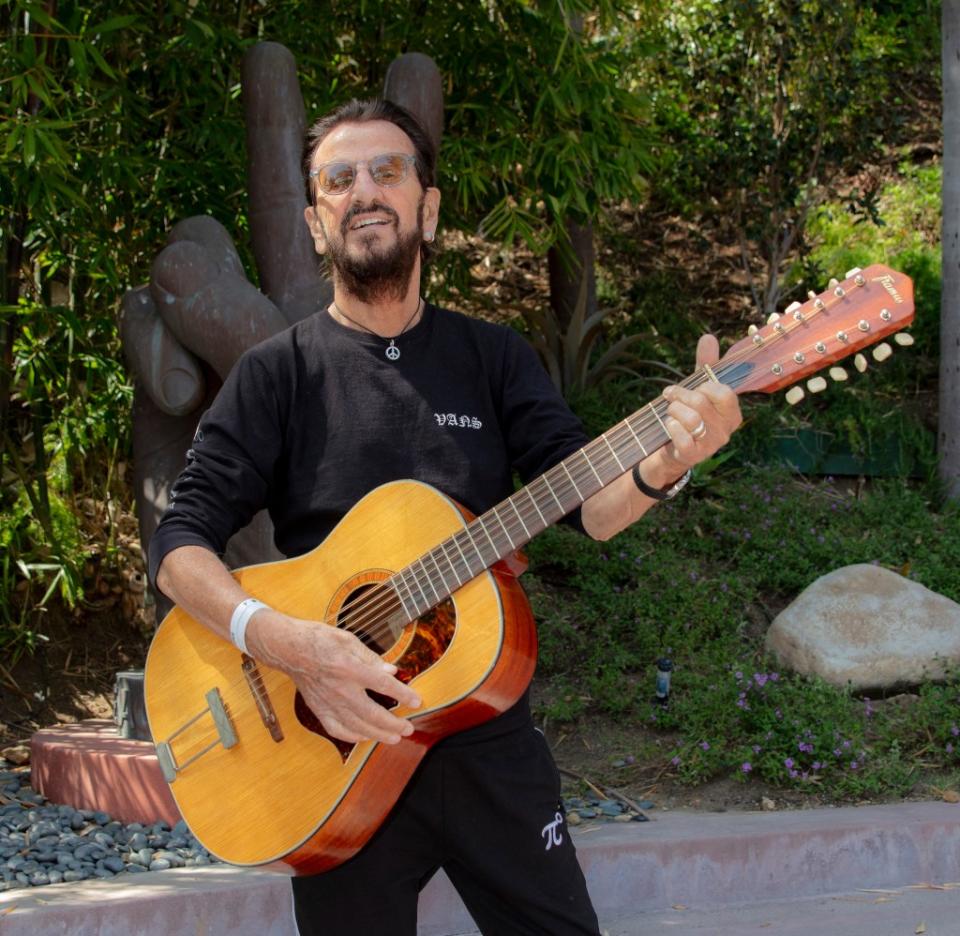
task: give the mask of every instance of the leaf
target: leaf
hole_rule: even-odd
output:
[[[87,44],[86,48],[92,58],[102,72],[112,79],[116,79],[116,74],[106,61],[98,49],[92,44]]]
[[[93,27],[88,28],[85,32],[97,35],[101,35],[131,26],[137,23],[140,18],[136,15],[126,15],[113,17]]]
[[[28,167],[32,166],[35,160],[36,148],[35,130],[31,123],[27,123],[24,130],[23,153],[24,165]]]

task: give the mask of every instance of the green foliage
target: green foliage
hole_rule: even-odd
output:
[[[921,752],[928,767],[955,767],[952,727],[960,724],[960,700],[956,676],[945,686],[924,685],[914,714],[899,720],[842,689],[777,671],[765,657],[761,639],[772,616],[816,578],[846,563],[879,563],[957,601],[960,596],[960,514],[954,506],[936,512],[920,492],[898,482],[877,483],[857,498],[830,484],[811,486],[785,473],[743,469],[718,473],[709,488],[656,508],[643,521],[601,546],[564,529],[550,530],[531,543],[531,598],[539,624],[541,648],[539,671],[546,690],[545,711],[554,719],[570,719],[592,707],[629,718],[660,735],[678,761],[668,765],[681,778],[694,783],[721,774],[756,775],[776,784],[829,788],[841,796],[904,791],[918,778],[913,764]],[[651,703],[656,659],[668,655],[674,663],[671,704],[665,709]]]
[[[740,241],[742,260],[750,278],[756,308],[766,316],[777,309],[785,263],[801,247],[808,211],[823,195],[823,183],[840,167],[861,161],[876,147],[883,125],[891,65],[897,60],[899,20],[880,17],[871,7],[854,1],[776,0],[748,4],[737,0],[704,1],[671,7],[662,24],[663,53],[650,64],[657,124],[668,144],[665,175],[658,192],[680,205],[707,207],[730,219]],[[765,269],[756,273],[749,267],[754,250],[762,256]]]
[[[805,424],[820,426],[845,438],[854,451],[869,452],[892,441],[906,470],[933,479],[936,467],[934,402],[928,392],[937,383],[941,277],[940,226],[940,167],[902,164],[897,177],[877,191],[875,202],[876,219],[866,217],[847,201],[831,201],[818,208],[808,225],[811,249],[803,264],[798,264],[792,275],[820,285],[830,276],[843,276],[845,270],[881,262],[913,278],[916,318],[910,329],[915,345],[898,353],[881,367],[871,368],[867,375],[816,399],[809,399],[793,414]]]

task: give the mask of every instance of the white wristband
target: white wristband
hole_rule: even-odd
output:
[[[240,602],[233,611],[229,627],[229,634],[231,642],[243,653],[249,655],[245,640],[245,634],[248,623],[254,614],[259,610],[269,608],[266,604],[254,598],[249,598]]]

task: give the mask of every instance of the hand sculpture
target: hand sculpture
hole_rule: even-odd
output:
[[[236,248],[226,229],[210,216],[191,217],[175,225],[152,267],[149,284],[129,291],[122,301],[121,337],[127,362],[136,376],[133,416],[134,477],[143,554],[167,504],[170,486],[181,471],[197,422],[236,360],[246,349],[325,307],[332,299],[332,285],[324,279],[303,216],[306,200],[301,161],[307,119],[292,54],[281,44],[266,42],[252,47],[244,57],[241,78],[246,124],[252,248],[260,276],[261,292],[246,279]],[[439,70],[430,58],[413,52],[394,60],[386,76],[384,96],[408,108],[418,117],[438,147],[442,130],[442,90]],[[261,511],[249,526],[231,539],[224,559],[231,567],[278,558],[268,517]]]

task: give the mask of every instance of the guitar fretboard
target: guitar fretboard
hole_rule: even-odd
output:
[[[670,440],[663,423],[668,403],[660,398],[621,422],[471,522],[455,534],[394,575],[390,580],[408,619],[413,620],[439,604],[459,588],[554,524],[625,472]],[[687,383],[706,378],[698,371]]]

